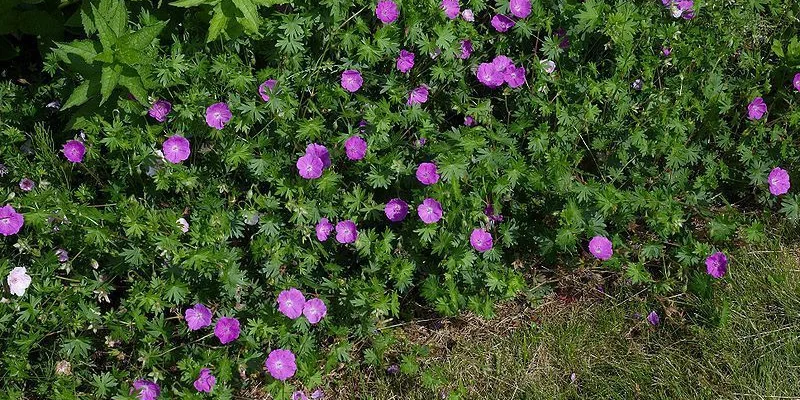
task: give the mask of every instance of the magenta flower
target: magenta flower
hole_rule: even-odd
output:
[[[569,38],[568,38],[566,30],[563,28],[558,28],[554,33],[555,36],[562,39],[558,46],[562,49],[566,49],[569,48],[570,44]]]
[[[208,126],[219,130],[223,129],[225,125],[231,120],[232,114],[227,104],[223,102],[213,104],[207,108],[206,113],[206,121]]]
[[[499,72],[505,72],[507,68],[513,66],[512,60],[508,57],[504,55],[498,55],[492,60],[492,64],[495,70]]]
[[[356,226],[354,222],[350,220],[345,220],[337,223],[336,228],[336,239],[338,242],[343,244],[355,242],[357,238],[357,230]]]
[[[458,58],[464,59],[468,59],[471,55],[473,51],[472,41],[468,40],[462,40],[460,44],[461,44],[461,53]]]
[[[86,151],[86,147],[81,141],[75,140],[71,140],[64,143],[62,151],[67,160],[73,163],[78,163],[82,162],[84,156]]]
[[[195,331],[210,325],[212,317],[212,313],[205,305],[197,303],[191,308],[186,309],[184,317],[190,331]]]
[[[452,20],[457,18],[460,12],[460,6],[458,0],[442,0],[441,4],[441,8],[444,10],[445,14],[448,18]]]
[[[277,349],[270,352],[265,362],[265,366],[272,377],[278,380],[284,381],[289,378],[295,375],[297,368],[295,355],[289,350]]]
[[[436,164],[429,162],[419,164],[416,172],[416,176],[419,182],[423,183],[425,185],[432,185],[438,182],[439,176]]]
[[[20,189],[24,191],[28,192],[34,189],[36,185],[34,181],[28,178],[24,178],[20,180],[19,185]]]
[[[502,33],[506,32],[515,25],[515,22],[506,16],[501,14],[497,14],[492,18],[491,23],[495,30]]]
[[[239,321],[235,318],[229,317],[221,317],[217,322],[215,326],[214,331],[215,336],[219,339],[222,344],[226,344],[231,342],[235,340],[239,337],[240,331],[240,325]]]
[[[471,116],[465,116],[464,121],[464,125],[466,126],[470,126],[474,125],[474,118]]]
[[[515,88],[522,86],[526,82],[525,73],[525,69],[521,66],[516,68],[513,64],[506,68],[504,79],[505,81],[510,87]]]
[[[488,218],[491,222],[497,223],[501,222],[505,219],[504,218],[501,214],[495,214],[495,210],[491,204],[490,204],[485,207],[484,212],[484,213]]]
[[[650,311],[652,312],[648,314],[647,319],[650,324],[654,326],[657,326],[660,322],[660,318],[658,314],[654,311]]]
[[[762,97],[756,97],[748,106],[748,115],[749,119],[754,120],[760,120],[767,111],[767,106]]]
[[[384,210],[387,217],[390,221],[395,222],[399,222],[405,219],[408,213],[408,204],[400,198],[395,198],[388,201],[386,205]]]
[[[210,393],[215,385],[216,383],[216,376],[212,375],[210,369],[206,368],[202,368],[198,377],[194,382],[194,386],[197,391],[200,392]]]
[[[311,395],[311,399],[322,399],[324,396],[324,392],[320,389],[316,389]]]
[[[329,152],[325,146],[316,143],[312,143],[307,146],[306,150],[306,154],[311,154],[319,157],[323,164],[323,168],[328,168],[331,164]]]
[[[597,258],[601,260],[607,260],[611,258],[613,254],[612,243],[608,238],[601,236],[594,236],[589,243],[589,251]]]
[[[153,400],[157,399],[160,394],[160,387],[155,383],[151,381],[139,379],[133,382],[133,387],[130,392],[131,394],[136,393],[136,397],[140,400]]]
[[[163,143],[162,150],[165,159],[174,164],[177,164],[188,159],[191,152],[189,140],[179,135],[173,135]]]
[[[276,79],[270,79],[265,81],[259,86],[258,91],[260,96],[264,102],[268,102],[270,99],[270,95],[274,89],[277,83]]]
[[[662,49],[661,53],[664,57],[668,57],[671,53],[671,48],[667,47],[662,47]]]
[[[422,85],[412,90],[409,94],[407,102],[407,105],[412,105],[426,103],[428,99],[429,90],[426,86]]]
[[[11,205],[6,205],[0,209],[0,234],[7,236],[17,234],[24,224],[24,218],[22,214],[17,213]]]
[[[56,255],[59,262],[63,263],[68,262],[69,258],[68,252],[64,249],[58,249],[55,251],[55,255]]]
[[[305,298],[299,290],[295,288],[291,288],[283,291],[277,296],[278,310],[290,319],[295,319],[302,315],[304,306],[306,302]]]
[[[159,122],[165,122],[168,114],[171,112],[171,103],[164,100],[158,100],[152,104],[147,114]]]
[[[530,0],[511,0],[509,5],[511,13],[518,18],[525,18],[530,15],[531,11],[531,4]]]
[[[770,193],[777,196],[787,193],[790,188],[790,181],[789,176],[787,171],[776,166],[770,173],[768,177],[768,182]]]
[[[793,84],[794,88],[798,91],[800,91],[800,73],[796,73],[793,79]]]
[[[367,150],[367,142],[359,136],[352,136],[345,141],[346,156],[351,160],[360,160],[364,158]]]
[[[309,399],[305,393],[304,391],[298,390],[293,393],[291,397],[291,400],[309,400]]]
[[[304,156],[300,157],[296,163],[296,166],[301,176],[306,179],[315,179],[321,177],[323,171],[324,165],[321,159],[315,155],[306,153]]]
[[[376,10],[376,15],[379,20],[385,24],[389,24],[395,21],[399,17],[399,12],[397,4],[390,0],[382,0],[377,3]]]
[[[434,199],[430,198],[426,198],[417,208],[418,214],[421,220],[427,224],[435,223],[439,221],[442,216],[442,208],[440,203]]]
[[[319,241],[323,242],[327,240],[329,235],[333,230],[333,226],[327,218],[321,218],[319,222],[315,225],[316,236]]]
[[[401,50],[399,55],[396,61],[396,65],[397,69],[403,73],[406,73],[412,69],[414,65],[415,58],[415,54],[411,52],[405,50]]]
[[[327,312],[326,306],[322,300],[318,298],[313,298],[305,303],[302,312],[304,316],[308,319],[309,323],[313,325],[317,323],[326,316]]]
[[[470,22],[474,22],[474,12],[470,9],[465,9],[461,14],[462,17],[465,21]]]
[[[361,87],[363,83],[363,79],[359,71],[355,70],[345,70],[341,76],[341,86],[346,90],[352,93],[358,91]]]
[[[726,273],[727,269],[728,262],[727,258],[724,253],[720,252],[716,252],[708,257],[705,262],[707,269],[707,273],[714,278],[720,278]]]
[[[491,250],[493,246],[493,239],[491,234],[485,230],[481,229],[474,229],[470,236],[470,243],[474,249],[480,252],[485,252]]]
[[[502,72],[497,70],[494,63],[481,63],[476,71],[476,75],[479,81],[486,86],[490,88],[496,88],[502,85],[505,81],[505,77]]]
[[[683,0],[681,1],[677,1],[677,8],[680,12],[679,16],[682,16],[684,19],[689,20],[694,18],[693,1],[691,0]]]

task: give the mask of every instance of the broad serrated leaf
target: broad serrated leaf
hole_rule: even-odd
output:
[[[219,35],[226,27],[228,23],[229,19],[223,12],[221,5],[217,5],[214,9],[213,13],[213,17],[211,18],[207,40],[208,43],[216,39]]]
[[[135,32],[129,33],[119,38],[118,46],[125,50],[142,51],[152,44],[166,25],[163,21],[152,25],[144,27]]]
[[[103,104],[111,95],[114,89],[118,84],[122,69],[121,65],[104,65],[101,70],[101,82],[100,80],[101,88],[101,104]]]
[[[119,84],[128,89],[138,102],[145,105],[147,98],[147,92],[141,78],[137,75],[134,75],[123,70],[123,74],[119,77]]]
[[[260,22],[260,16],[259,18],[257,7],[252,0],[232,0],[238,10],[243,14],[243,18],[238,18],[239,23],[250,33],[257,33]]]
[[[83,40],[79,41],[75,41],[68,43],[58,43],[54,53],[67,64],[72,64],[73,61],[69,55],[76,55],[88,63],[92,62],[97,53],[92,42],[88,40]]]
[[[89,96],[90,83],[89,80],[86,80],[74,90],[70,96],[63,105],[62,110],[83,104],[88,100]]]
[[[193,7],[205,4],[213,4],[215,0],[181,0],[179,1],[175,1],[168,4],[177,7],[182,7],[184,8]]]
[[[104,49],[109,49],[115,44],[117,39],[117,35],[111,27],[108,22],[100,11],[93,4],[92,7],[94,18],[94,25],[98,32],[99,39]]]

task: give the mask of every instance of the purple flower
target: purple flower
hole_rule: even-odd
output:
[[[770,193],[777,196],[787,193],[790,188],[790,181],[789,176],[787,171],[776,166],[770,173],[768,177],[768,182]]]
[[[305,298],[299,290],[295,288],[291,288],[283,291],[277,296],[278,310],[290,319],[295,319],[302,315],[304,306],[306,302]]]
[[[559,44],[560,49],[565,49],[569,47],[570,45],[569,39],[567,36],[566,30],[563,28],[558,28],[554,33],[555,37],[562,38],[562,40]]]
[[[472,41],[468,40],[461,40],[461,53],[458,58],[464,59],[468,59],[471,55],[473,51]]]
[[[428,162],[419,164],[416,172],[416,176],[419,182],[425,185],[432,185],[438,182],[439,176],[436,165],[430,162]]]
[[[232,114],[227,104],[223,102],[213,104],[207,108],[206,113],[206,122],[208,126],[219,130],[223,129],[225,125],[231,120]]]
[[[0,164],[0,177],[5,176],[9,171],[7,166],[3,164]]]
[[[327,218],[321,218],[319,222],[317,223],[315,228],[316,232],[316,236],[319,241],[323,242],[327,240],[329,235],[333,229],[333,225],[329,221]]]
[[[446,16],[450,19],[455,19],[458,17],[460,10],[460,6],[458,0],[442,0],[441,7],[444,11]]]
[[[270,99],[270,95],[274,89],[277,83],[276,79],[270,79],[265,81],[259,86],[258,91],[263,101],[268,102]]]
[[[424,84],[412,90],[409,94],[407,102],[407,105],[412,105],[426,103],[428,99],[429,90]]]
[[[235,318],[229,317],[221,317],[217,322],[215,326],[214,331],[215,336],[219,339],[222,344],[226,344],[231,342],[235,340],[239,337],[240,331],[240,325],[239,321]]]
[[[19,185],[20,189],[24,191],[28,192],[34,189],[36,185],[34,181],[28,178],[24,178],[20,180]]]
[[[589,251],[597,258],[601,260],[607,260],[611,258],[613,254],[612,243],[608,238],[601,236],[594,236],[589,243]]]
[[[504,79],[505,81],[510,87],[515,88],[522,86],[526,82],[525,73],[525,69],[521,66],[517,68],[513,64],[506,68]]]
[[[641,79],[636,79],[631,85],[632,88],[638,91],[641,91],[643,86],[643,83]]]
[[[81,141],[75,140],[70,140],[65,143],[62,150],[67,160],[73,163],[78,163],[82,162],[84,156],[86,151],[86,147]]]
[[[0,208],[0,234],[7,236],[17,234],[24,224],[24,218],[22,214],[17,213],[10,204]]]
[[[308,398],[304,391],[298,390],[293,393],[291,397],[291,400],[308,400]]]
[[[466,126],[470,126],[474,125],[474,118],[471,116],[465,116],[464,121],[464,125]]]
[[[171,110],[171,103],[164,100],[159,100],[154,102],[148,112],[149,116],[153,118],[159,122],[165,122],[167,117]]]
[[[502,14],[498,14],[493,17],[491,21],[492,26],[494,27],[496,31],[501,32],[501,33],[506,32],[515,25],[515,22],[508,17]]]
[[[206,368],[202,368],[198,377],[194,382],[194,386],[197,391],[200,392],[210,393],[215,385],[216,383],[216,376],[212,375],[210,369]]]
[[[667,47],[662,47],[661,53],[664,57],[668,57],[671,53],[671,48]]]
[[[314,179],[319,178],[322,174],[323,169],[324,165],[321,159],[315,155],[306,153],[304,156],[300,157],[296,163],[296,166],[301,176],[306,179]]]
[[[423,137],[416,140],[415,139],[414,145],[416,148],[420,148],[425,145],[426,141],[426,138]]]
[[[327,313],[327,307],[321,299],[317,298],[313,298],[305,303],[302,311],[303,315],[307,318],[310,324],[314,324],[318,323],[321,319],[325,317]]]
[[[793,84],[794,88],[798,91],[800,91],[800,73],[796,73],[793,79]]]
[[[492,60],[492,64],[497,72],[505,72],[508,67],[513,66],[512,60],[508,57],[504,55],[498,55]]]
[[[466,21],[470,22],[474,22],[474,14],[472,10],[470,9],[465,9],[461,14],[462,18]]]
[[[165,159],[174,164],[187,160],[191,152],[189,140],[179,135],[173,135],[163,143],[162,149]]]
[[[390,0],[383,0],[378,2],[376,9],[376,15],[380,21],[385,24],[389,24],[395,21],[399,17],[399,12],[397,4]]]
[[[306,150],[306,154],[311,154],[316,156],[320,158],[323,163],[323,168],[328,168],[331,164],[329,153],[326,147],[322,145],[316,143],[312,143],[307,146]]]
[[[195,331],[210,325],[212,317],[212,313],[205,305],[197,303],[191,308],[186,309],[184,317],[190,331]]]
[[[493,239],[491,234],[485,230],[481,229],[474,229],[470,236],[470,243],[474,249],[480,252],[485,252],[492,249],[493,245]]]
[[[311,398],[317,400],[315,399],[320,399],[324,397],[324,393],[321,389],[317,389],[311,394]]]
[[[346,90],[352,93],[358,91],[361,87],[363,83],[363,79],[359,71],[355,70],[345,70],[341,76],[341,86]]]
[[[69,256],[67,251],[63,249],[58,249],[55,251],[55,255],[56,255],[59,262],[64,263],[68,261],[69,260]]]
[[[414,53],[405,50],[401,50],[399,55],[396,61],[396,65],[397,69],[403,73],[406,73],[412,69],[414,65],[415,55]]]
[[[509,5],[511,13],[518,18],[525,18],[530,15],[531,11],[531,4],[530,0],[511,0]]]
[[[284,381],[289,378],[295,375],[297,368],[295,355],[289,350],[277,349],[270,352],[265,362],[265,366],[272,377],[278,380]]]
[[[160,389],[158,385],[152,381],[139,379],[133,382],[133,387],[130,392],[131,394],[136,393],[136,397],[140,400],[153,400],[157,399],[160,394]]]
[[[490,204],[486,206],[484,210],[484,214],[489,218],[489,220],[496,223],[501,222],[504,220],[503,216],[499,214],[495,214],[495,210],[491,204]]]
[[[748,115],[749,119],[754,120],[760,120],[767,111],[767,106],[762,97],[755,97],[752,101],[748,106]]]
[[[417,208],[418,214],[420,218],[424,223],[429,224],[438,222],[442,216],[442,208],[440,203],[434,199],[430,198],[426,198]]]
[[[652,312],[648,314],[647,319],[650,324],[654,326],[657,326],[660,322],[660,318],[658,314],[654,311],[650,311]]]
[[[390,221],[395,222],[399,222],[405,219],[408,213],[408,204],[400,198],[395,198],[386,203],[385,210],[385,214]]]
[[[357,238],[357,230],[356,226],[354,222],[350,220],[345,220],[337,223],[336,228],[336,240],[340,243],[346,244],[355,242]]]
[[[677,2],[677,9],[681,12],[676,16],[681,16],[687,20],[694,18],[693,4],[693,0],[682,0]],[[675,13],[672,14],[675,15]]]
[[[715,278],[720,278],[726,273],[727,269],[728,260],[724,253],[720,252],[716,252],[708,257],[705,262],[706,264],[708,274]]]
[[[399,371],[399,367],[397,364],[393,364],[388,367],[387,366],[386,372],[389,374],[393,375],[398,373]]]
[[[360,160],[364,158],[367,150],[367,142],[359,136],[352,136],[345,141],[346,156],[351,160]]]
[[[496,88],[500,86],[504,83],[505,78],[502,72],[497,70],[494,63],[481,63],[478,68],[476,74],[479,81],[486,86],[492,88]]]

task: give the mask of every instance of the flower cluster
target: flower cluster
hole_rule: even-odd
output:
[[[491,63],[481,63],[476,72],[476,76],[481,83],[490,88],[495,88],[500,87],[503,83],[507,83],[509,87],[516,88],[522,86],[525,82],[525,70],[523,66],[516,67],[510,58],[503,55],[499,55],[493,59]]]

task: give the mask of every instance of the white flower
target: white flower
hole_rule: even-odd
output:
[[[545,59],[540,61],[543,66],[545,71],[550,74],[554,72],[556,68],[556,64],[553,61]]]
[[[180,227],[183,233],[187,233],[189,230],[189,223],[183,218],[179,218],[176,222]]]
[[[26,273],[26,268],[22,267],[15,267],[9,274],[7,280],[11,293],[20,296],[24,295],[25,291],[30,285],[32,280],[30,276]]]
[[[461,13],[462,17],[465,21],[472,22],[474,21],[474,14],[472,10],[470,9],[466,9]]]

